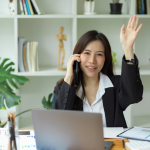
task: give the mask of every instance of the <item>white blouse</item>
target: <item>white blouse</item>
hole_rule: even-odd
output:
[[[96,96],[96,100],[90,105],[92,106],[90,106],[86,97],[84,97],[83,102],[83,111],[85,112],[89,112],[100,113],[102,114],[103,126],[105,127],[107,126],[106,121],[104,109],[103,104],[102,97],[105,93],[105,89],[110,87],[114,87],[111,81],[108,77],[108,76],[103,74],[103,73],[100,72],[100,77],[99,86]],[[77,93],[75,94],[80,98],[81,98],[83,90],[82,86],[81,85]]]

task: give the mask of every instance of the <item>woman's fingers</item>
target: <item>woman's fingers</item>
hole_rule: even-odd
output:
[[[121,34],[124,34],[125,32],[125,25],[123,23],[123,26],[121,28]]]
[[[129,26],[133,29],[134,28],[135,18],[136,20],[136,15],[134,15],[132,21],[131,22],[131,26]]]
[[[71,60],[72,65],[73,65],[75,60],[77,60],[79,63],[80,59],[80,55],[75,55],[71,58],[70,62]]]
[[[136,31],[138,26],[139,18],[136,18],[135,26],[134,27],[135,32]]]
[[[127,28],[130,28],[131,26],[131,22],[133,17],[130,17]]]
[[[73,54],[75,55],[71,55],[69,60],[67,64],[69,65],[69,64],[73,65],[75,60],[78,60],[76,61],[80,62],[80,55],[82,54]]]
[[[78,56],[79,58],[80,54],[73,54],[75,55],[71,55],[68,62],[70,62],[70,60],[74,57]]]
[[[138,33],[142,27],[143,24],[140,24],[137,30],[136,29],[137,33]]]

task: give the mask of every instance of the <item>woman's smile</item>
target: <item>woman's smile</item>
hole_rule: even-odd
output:
[[[95,71],[97,68],[95,67],[86,66],[87,70],[89,70],[91,72]]]

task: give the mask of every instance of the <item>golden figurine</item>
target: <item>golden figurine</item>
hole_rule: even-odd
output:
[[[62,66],[63,66],[64,62],[65,55],[65,51],[63,41],[64,39],[66,42],[66,35],[63,34],[64,27],[60,27],[60,34],[57,34],[56,37],[58,41],[59,39],[59,45],[58,58],[58,66]],[[63,54],[62,57],[61,65],[60,64],[60,58],[61,50]],[[58,68],[58,70],[63,71],[68,70],[65,68]]]

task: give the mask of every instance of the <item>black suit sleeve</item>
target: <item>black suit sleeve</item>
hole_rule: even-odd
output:
[[[59,85],[55,86],[54,91],[55,96],[55,100],[52,107],[54,108],[52,109],[62,109],[71,110],[73,106],[75,96],[76,88],[77,87],[71,86],[67,83],[65,81],[61,84],[63,85]]]
[[[142,100],[143,90],[143,86],[140,77],[138,65],[138,60],[136,56],[137,55],[134,55],[136,62],[136,64],[127,64],[125,61],[125,56],[123,56],[122,65],[121,79],[120,86],[119,99],[119,103],[123,111],[127,108],[130,104],[137,103]]]

